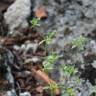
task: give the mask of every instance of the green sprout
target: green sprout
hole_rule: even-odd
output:
[[[45,38],[45,41],[47,45],[51,43],[53,39],[56,34],[56,32],[49,32]]]
[[[75,74],[76,72],[76,70],[73,66],[65,65],[63,66],[62,67],[62,68],[64,72],[65,73],[71,75]]]
[[[45,45],[49,45],[52,41],[54,37],[56,34],[56,32],[48,32],[44,39],[45,40],[42,40],[39,44],[39,45],[43,43],[44,42],[47,44]]]
[[[55,94],[54,94],[56,89],[58,88],[58,85],[54,83],[55,84],[51,83],[53,84],[49,83],[51,84],[48,86],[43,87],[44,90],[46,90],[50,89],[51,91],[51,96],[55,96]]]
[[[82,36],[80,36],[80,37],[73,40],[72,43],[72,48],[76,48],[80,50],[83,50],[84,48],[84,46],[86,42],[86,38]]]
[[[67,92],[69,95],[70,96],[76,96],[75,92],[74,92],[73,88],[69,88],[68,87]]]
[[[39,24],[40,18],[33,18],[30,22],[32,25],[32,27],[38,26]]]
[[[53,55],[47,56],[47,58],[45,60],[44,64],[43,62],[44,70],[47,71],[52,70],[53,69],[53,65],[56,61],[58,59],[58,55],[54,53],[51,54]]]

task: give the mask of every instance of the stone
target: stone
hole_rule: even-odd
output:
[[[31,4],[30,0],[16,0],[7,10],[7,11],[4,15],[5,20],[6,22],[9,26],[9,30],[11,34],[15,32],[15,31],[19,31],[17,30],[24,28],[28,26],[28,23],[26,19],[30,16],[31,8],[30,10]]]
[[[23,92],[25,93],[20,93],[20,96],[30,96],[32,95],[28,92]]]
[[[10,90],[12,91],[7,91],[7,95],[5,96],[16,96],[16,93],[14,89]]]
[[[92,64],[93,67],[96,68],[96,60],[94,60]]]
[[[33,62],[36,63],[40,61],[41,60],[37,57],[33,57],[33,58],[28,59],[24,62],[27,63]]]

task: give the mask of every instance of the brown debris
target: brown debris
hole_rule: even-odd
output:
[[[29,92],[33,95],[31,96],[36,96],[38,93],[43,94],[43,85],[39,85],[38,87],[38,81],[40,79],[40,81],[43,81],[44,84],[44,81],[47,85],[51,83],[51,84],[55,84],[57,83],[53,80],[46,74],[42,71],[41,71],[43,67],[42,65],[42,61],[39,62],[39,61],[36,63],[32,62],[31,64],[26,64],[23,62],[21,62],[25,64],[26,65],[21,66],[18,64],[16,63],[19,62],[18,59],[15,60],[18,61],[13,64],[15,66],[11,66],[12,68],[12,73],[14,77],[15,83],[15,87],[17,94],[19,94],[19,90],[24,91],[22,92],[27,91]],[[27,41],[27,40],[31,41],[35,41],[36,40],[38,44],[40,43],[39,42],[43,40],[43,35],[41,33],[34,31],[34,29],[30,27],[23,29],[19,33],[14,36],[7,37],[3,37],[1,34],[0,38],[2,45],[8,49],[14,45],[21,45]],[[31,55],[32,55],[31,57],[32,59],[32,56],[46,56],[46,53],[44,49],[44,44],[40,45],[39,45],[37,49],[36,52],[32,52]],[[24,55],[22,51],[19,58],[19,54],[18,57],[19,59],[23,58],[25,61],[25,59],[30,58],[29,54],[24,53],[26,54]],[[55,91],[56,96],[57,95],[60,94],[60,91],[58,87]],[[16,52],[16,57],[18,53],[16,50],[12,49],[10,50],[14,51],[14,55]],[[25,76],[23,72],[25,72],[26,71],[30,73],[30,74],[25,73],[28,75]],[[24,56],[27,57],[27,58],[22,57]],[[40,78],[39,79],[38,78],[35,77],[39,77]],[[44,96],[46,96],[45,94]]]
[[[18,35],[13,37],[4,37],[3,38],[0,36],[0,39],[2,42],[3,45],[7,47],[7,46],[11,46],[15,44],[21,44],[24,43],[26,40],[34,40],[34,39],[37,39],[39,43],[43,38],[42,34],[38,32],[36,32],[34,33],[34,32],[32,32],[33,29],[29,28],[29,29],[26,29],[26,31],[24,31],[24,33],[22,33],[22,35]],[[26,32],[28,33],[28,35],[26,35]],[[24,30],[25,30],[25,29]]]
[[[0,12],[2,12],[6,10],[10,5],[11,4],[16,0],[0,0]]]

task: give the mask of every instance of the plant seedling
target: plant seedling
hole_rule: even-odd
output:
[[[58,59],[58,55],[56,53],[52,53],[52,55],[48,56],[47,57],[44,63],[43,62],[44,70],[44,71],[48,71],[53,69],[53,65],[56,61]]]
[[[49,45],[52,41],[54,37],[56,34],[56,32],[48,32],[44,39],[45,40],[42,40],[39,44],[39,45],[43,43],[44,42],[47,44],[45,45]]]
[[[72,88],[68,88],[67,91],[67,92],[69,95],[70,96],[76,96],[76,95],[73,90]]]
[[[62,68],[64,72],[65,73],[71,75],[75,74],[76,73],[76,69],[72,66],[71,66],[66,65],[62,66]]]
[[[51,43],[53,39],[56,34],[56,32],[49,32],[45,38],[45,40],[47,45]]]
[[[80,50],[83,50],[84,48],[84,46],[86,42],[86,38],[82,36],[81,36],[77,38],[72,41],[72,48],[76,48]]]
[[[40,18],[33,18],[30,22],[32,25],[32,27],[39,26],[39,24]]]

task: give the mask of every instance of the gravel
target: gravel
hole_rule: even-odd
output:
[[[49,46],[48,52],[52,51],[51,50],[51,49],[55,49],[57,53],[61,56],[58,60],[54,65],[55,68],[55,66],[59,67],[55,71],[51,73],[52,78],[58,82],[59,83],[61,82],[66,88],[70,86],[71,87],[72,87],[77,96],[93,96],[92,93],[92,89],[96,84],[95,80],[96,78],[95,74],[96,72],[96,38],[92,38],[96,36],[96,33],[92,33],[95,29],[96,31],[96,0],[38,0],[31,0],[31,2],[30,4],[30,0],[16,0],[8,9],[4,16],[5,18],[6,23],[9,25],[9,34],[12,33],[14,33],[20,29],[24,28],[24,27],[28,26],[28,22],[27,22],[26,18],[32,14],[33,15],[34,15],[33,12],[40,6],[45,6],[46,9],[48,13],[48,17],[40,22],[40,27],[36,27],[36,30],[45,34],[48,32],[51,32],[56,31],[57,33],[51,44]],[[20,50],[26,53],[30,50],[34,52],[36,52],[38,45],[36,42],[26,41],[25,43],[20,46],[16,45],[15,44],[14,49],[19,50]],[[74,66],[77,70],[77,74],[76,74],[73,76],[69,76],[66,78],[70,81],[66,82],[62,75],[66,75],[62,70],[58,70],[61,65],[66,65],[66,64]],[[71,46],[72,40],[82,35],[85,36],[87,40],[86,44],[84,46],[84,50],[79,50],[79,51]],[[30,59],[26,62],[34,61],[32,62],[37,62],[40,60],[36,57],[34,57]],[[20,96],[30,96],[30,93],[24,92],[25,93],[21,93]],[[62,91],[64,92],[61,92],[67,95],[65,96],[69,95],[66,92],[67,89],[63,89]],[[75,76],[81,77],[80,78],[80,82],[78,83]],[[90,37],[89,35],[91,34],[92,36]],[[34,3],[34,7],[33,5]],[[31,11],[30,9],[31,7]]]

